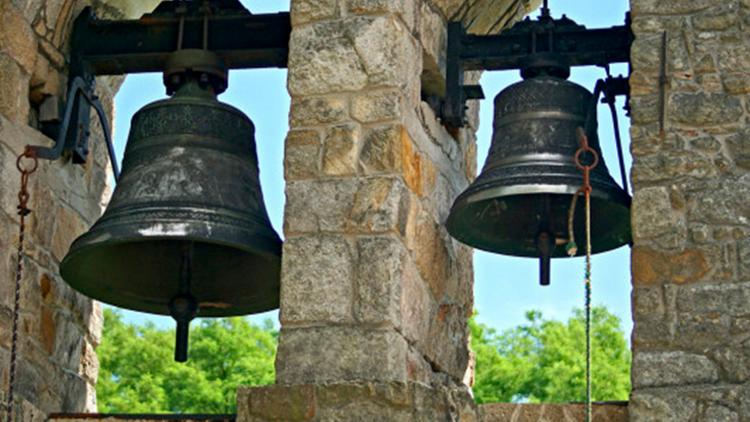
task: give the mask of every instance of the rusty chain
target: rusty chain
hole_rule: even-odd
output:
[[[28,187],[29,176],[37,170],[38,166],[38,160],[33,149],[27,147],[23,153],[19,155],[16,161],[16,166],[21,175],[21,187],[18,194],[18,214],[20,218],[18,241],[14,304],[12,319],[12,329],[11,349],[9,367],[9,380],[7,400],[5,405],[8,422],[12,422],[13,418],[13,410],[14,390],[16,371],[16,363],[18,350],[18,326],[20,310],[20,302],[21,284],[24,269],[23,262],[25,254],[24,249],[24,242],[26,226],[26,217],[32,212],[28,207],[29,196]],[[25,160],[31,160],[28,162],[24,163]]]

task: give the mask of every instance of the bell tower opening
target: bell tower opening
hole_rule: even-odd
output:
[[[476,314],[472,323],[472,344],[476,358],[473,391],[479,403],[516,402],[548,403],[581,402],[585,399],[583,310],[585,305],[584,274],[584,258],[552,259],[548,275],[549,285],[539,286],[539,259],[500,255],[474,249],[474,293]],[[602,330],[598,340],[594,331],[593,396],[595,401],[627,401],[630,390],[630,334],[633,328],[631,312],[630,247],[621,243],[609,252],[592,255],[593,328]],[[496,121],[493,129],[493,116],[497,111],[491,100],[497,93],[523,80],[519,70],[483,72],[480,82],[487,98],[480,107],[477,147],[478,175],[486,161],[493,133],[498,130]],[[579,1],[551,6],[553,16],[563,13],[589,28],[600,28],[620,25],[629,7],[627,0],[605,5]],[[623,184],[612,117],[608,104],[600,103],[597,108],[598,136],[602,154],[614,183],[629,190],[630,180]],[[562,76],[592,92],[599,80],[608,76],[603,68],[591,66],[570,68],[570,76],[555,73],[558,67],[553,66],[553,72],[544,72],[543,78]],[[629,177],[631,162],[629,151],[629,117],[624,109],[624,97],[618,97],[615,105],[619,134],[622,142],[625,176]],[[627,75],[629,71],[627,63],[610,65],[608,72],[612,75]],[[506,108],[530,100],[526,97],[508,96]],[[557,336],[569,336],[554,344],[548,334],[557,329]],[[616,350],[619,355],[606,357],[597,347]],[[556,370],[549,367],[553,362],[543,360],[557,353]],[[607,219],[592,208],[593,218]],[[576,235],[578,247],[583,248],[583,239]],[[566,252],[563,244],[557,246],[558,251]],[[603,338],[609,338],[610,344],[601,344]],[[566,213],[559,218],[563,222],[568,218]],[[526,73],[526,79],[539,76]],[[566,378],[558,383],[553,377]],[[578,203],[579,208],[584,200],[580,197]],[[629,231],[630,218],[625,223]],[[502,369],[506,365],[516,370]],[[547,387],[548,394],[541,393]]]
[[[236,411],[236,390],[239,386],[272,384],[274,380],[274,365],[279,327],[278,305],[277,309],[245,316],[222,318],[197,318],[191,321],[189,355],[182,351],[182,359],[189,357],[185,363],[176,363],[171,356],[175,341],[174,320],[168,316],[141,313],[104,305],[105,322],[102,342],[97,351],[100,364],[100,375],[97,389],[99,413],[147,413],[162,412],[230,414]],[[252,119],[255,142],[255,161],[258,168],[261,197],[255,198],[265,205],[272,230],[283,236],[283,222],[285,181],[283,172],[284,140],[287,134],[290,99],[286,88],[287,70],[267,69],[236,69],[230,71],[226,91],[220,93],[217,100],[235,108]],[[115,97],[114,141],[116,153],[121,165],[131,127],[131,119],[144,105],[168,98],[162,73],[128,74]],[[242,1],[243,6],[254,13],[272,13],[290,10],[288,2],[274,2],[273,6],[250,1]],[[228,287],[243,285],[242,277],[226,281]],[[223,265],[228,275],[233,265],[230,261]],[[243,181],[227,179],[227,187]],[[164,115],[161,124],[173,117]],[[185,180],[188,189],[195,181]],[[203,91],[193,89],[199,96]],[[228,197],[221,200],[237,200]],[[194,246],[192,257],[196,258]],[[227,255],[220,253],[216,258]]]

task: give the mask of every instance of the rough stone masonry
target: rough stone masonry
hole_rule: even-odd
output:
[[[446,21],[459,18],[476,33],[497,32],[536,6],[512,0],[291,0],[293,29],[290,47],[288,90],[293,98],[285,154],[287,190],[280,335],[276,386],[240,389],[238,419],[250,421],[347,420],[572,420],[581,412],[578,407],[496,405],[477,409],[467,391],[471,373],[466,321],[473,307],[471,251],[448,237],[443,225],[451,202],[475,174],[476,104],[470,104],[468,128],[448,134],[420,95],[441,93],[445,62]],[[631,0],[635,40],[632,55],[633,253],[633,390],[630,406],[599,407],[595,420],[672,421],[750,421],[750,129],[750,0]],[[57,265],[71,241],[97,218],[108,196],[108,164],[103,145],[93,142],[93,155],[86,166],[44,162],[32,178],[32,210],[21,319],[22,340],[17,406],[24,420],[44,420],[50,412],[95,411],[96,347],[100,339],[101,317],[98,305],[70,290],[57,273]],[[39,107],[48,96],[64,96],[67,49],[72,20],[86,4],[93,4],[100,16],[136,17],[152,9],[156,1],[6,0],[0,5],[0,360],[7,362],[17,220],[15,210],[18,177],[14,160],[25,144],[50,144],[36,128]],[[664,131],[659,131],[660,39],[667,31],[667,84]],[[100,78],[97,89],[109,111],[121,78]],[[4,364],[0,370],[3,395],[8,375]]]
[[[50,412],[96,411],[95,385],[98,371],[98,362],[95,349],[100,340],[102,319],[99,305],[75,292],[58,275],[58,265],[70,243],[98,218],[109,195],[108,181],[111,175],[105,145],[94,140],[102,138],[100,127],[93,125],[90,161],[84,166],[72,165],[68,162],[40,162],[39,169],[30,178],[31,209],[26,240],[27,253],[21,300],[19,357],[17,369],[16,412],[24,420],[44,420]],[[4,404],[7,390],[11,319],[18,233],[17,198],[21,180],[14,161],[27,144],[50,146],[52,141],[37,130],[39,107],[48,97],[65,97],[68,47],[68,40],[73,20],[90,1],[60,0],[3,0],[0,4],[0,360],[0,398]],[[92,2],[100,16],[116,17],[140,15],[144,10],[134,10],[125,2]],[[99,78],[97,91],[112,118],[112,99],[121,82],[121,77]],[[143,8],[154,7],[153,2],[139,2]]]
[[[634,196],[632,215],[634,242],[632,253],[633,306],[634,330],[632,334],[633,362],[632,374],[633,388],[629,409],[631,421],[750,421],[750,128],[750,1],[682,1],[630,0],[635,40],[632,51],[632,114],[631,143]],[[659,131],[659,80],[661,33],[667,36],[667,79],[664,134]]]

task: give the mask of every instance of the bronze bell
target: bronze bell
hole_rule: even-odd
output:
[[[488,157],[480,175],[455,201],[448,217],[447,228],[453,237],[470,246],[490,252],[525,257],[540,257],[540,284],[549,284],[549,257],[568,257],[564,246],[568,240],[568,215],[572,197],[582,185],[583,176],[573,160],[579,145],[578,128],[587,127],[589,144],[601,158],[591,174],[592,253],[604,252],[630,242],[630,225],[629,210],[631,198],[611,177],[603,160],[596,133],[596,101],[588,90],[565,79],[569,70],[551,69],[528,69],[521,73],[526,79],[508,87],[498,94],[494,101],[493,137]],[[575,238],[584,240],[584,208],[578,205],[574,215]],[[580,255],[586,248],[579,248]]]
[[[134,115],[124,157],[122,173],[106,211],[90,230],[75,240],[61,264],[61,276],[75,289],[88,296],[116,306],[149,313],[172,315],[178,322],[177,360],[186,360],[188,322],[195,316],[206,317],[233,316],[267,311],[279,307],[281,240],[270,224],[260,187],[253,124],[240,110],[216,100],[216,96],[226,88],[226,72],[217,56],[207,50],[180,50],[172,54],[164,76],[170,98],[148,104]]]

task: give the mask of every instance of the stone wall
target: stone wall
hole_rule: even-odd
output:
[[[480,405],[480,421],[485,422],[576,422],[585,420],[585,408],[583,404],[534,404],[499,403]],[[628,405],[626,401],[621,403],[593,403],[592,408],[592,422],[628,422]]]
[[[70,243],[98,217],[109,194],[108,182],[111,172],[100,128],[94,124],[91,142],[92,152],[86,165],[80,166],[62,160],[52,163],[41,160],[38,171],[30,177],[30,207],[33,211],[28,220],[26,243],[25,276],[22,283],[18,362],[16,384],[17,412],[26,420],[43,420],[50,411],[96,411],[95,386],[99,363],[94,350],[99,343],[102,319],[99,305],[73,291],[58,275],[58,265]],[[73,20],[88,2],[69,0],[42,1],[34,0],[0,1],[0,205],[0,362],[0,398],[4,404],[7,390],[11,319],[18,238],[17,193],[20,187],[20,177],[16,167],[16,158],[27,144],[50,146],[53,142],[36,129],[39,105],[49,96],[65,96],[68,38]],[[98,92],[112,120],[112,99],[122,78],[98,78]],[[108,16],[121,16],[116,7],[97,1],[95,5],[99,13]]]
[[[293,29],[290,44],[288,87],[291,96],[290,127],[285,150],[286,205],[281,290],[281,329],[277,359],[277,386],[241,390],[239,420],[331,420],[325,410],[349,402],[365,420],[392,415],[395,420],[441,420],[449,417],[474,418],[473,404],[464,381],[469,363],[467,320],[473,309],[472,251],[451,238],[443,226],[453,199],[467,186],[475,171],[476,104],[471,104],[469,126],[450,134],[439,122],[433,110],[421,98],[423,84],[440,84],[444,75],[446,34],[447,9],[465,2],[346,0],[295,0],[290,4]],[[300,415],[292,415],[298,404],[283,405],[289,395],[300,396]],[[317,410],[307,419],[305,399]],[[424,405],[425,396],[439,405]],[[256,403],[277,403],[267,408]]]
[[[634,240],[632,259],[634,330],[632,336],[633,360],[630,414],[633,421],[750,420],[750,162],[750,2],[734,0],[667,1],[631,0],[635,42],[632,52],[632,139],[634,199],[632,213]],[[659,50],[663,30],[668,38],[667,58],[666,123],[663,135],[659,130]]]
[[[364,380],[378,381],[462,382],[468,361],[466,320],[472,311],[472,280],[471,251],[449,237],[443,226],[452,198],[466,186],[474,168],[473,127],[465,128],[455,139],[438,123],[432,110],[420,100],[422,56],[439,64],[445,37],[445,19],[430,3],[411,0],[388,2],[358,0],[354,1],[292,1],[293,30],[290,43],[288,86],[291,97],[290,131],[286,140],[285,165],[287,186],[280,317],[282,325],[277,362],[277,382],[285,384]]]

